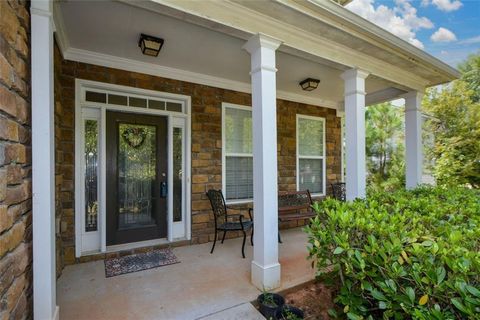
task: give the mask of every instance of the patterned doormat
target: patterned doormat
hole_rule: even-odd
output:
[[[134,254],[117,258],[105,259],[105,274],[107,278],[115,276],[149,269],[172,264],[180,263],[180,262],[170,249],[166,248],[143,253]]]

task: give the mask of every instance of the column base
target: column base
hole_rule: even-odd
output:
[[[271,290],[280,287],[281,281],[280,282],[281,276],[281,268],[279,263],[273,264],[266,266],[262,266],[252,260],[251,269],[251,278],[252,284],[256,286],[259,290]]]

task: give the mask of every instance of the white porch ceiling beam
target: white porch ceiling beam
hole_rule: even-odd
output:
[[[59,315],[56,300],[55,208],[54,143],[54,105],[53,60],[53,34],[52,1],[39,1],[31,2],[31,72],[32,102],[32,170],[33,215],[33,286],[34,318],[42,320],[58,319]]]
[[[374,105],[377,104],[394,100],[394,99],[401,98],[401,95],[406,93],[406,92],[400,89],[392,87],[370,93],[365,95],[365,102],[366,106]]]
[[[422,122],[421,105],[423,94],[424,93],[413,91],[404,95],[405,101],[405,145],[406,153],[405,157],[406,161],[406,188],[410,189],[414,188],[422,183],[423,156],[422,133]]]
[[[357,198],[365,198],[366,194],[366,178],[365,133],[365,80],[368,75],[368,72],[356,69],[352,69],[345,72],[341,76],[345,83],[345,128],[346,150],[346,196],[347,200],[353,200]]]
[[[277,157],[276,98],[276,71],[275,58],[276,50],[282,42],[261,34],[257,34],[248,40],[244,48],[251,56],[252,106],[253,138],[253,172],[254,236],[254,249],[251,274],[252,282],[257,288],[269,290],[280,286],[280,265],[278,261],[278,212]]]
[[[338,63],[350,68],[359,68],[379,77],[405,86],[414,90],[422,90],[428,85],[428,81],[400,68],[368,55],[339,44],[322,36],[274,19],[236,3],[228,1],[219,1],[207,6],[204,2],[194,1],[160,0],[151,0],[153,2],[203,18],[212,22],[206,26],[226,32],[224,25],[236,30],[236,36],[240,33],[249,35],[259,33],[268,34],[273,37],[283,39],[283,45]]]

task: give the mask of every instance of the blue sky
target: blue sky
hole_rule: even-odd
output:
[[[353,0],[346,8],[373,22],[449,64],[455,67],[471,53],[480,53],[480,0]]]

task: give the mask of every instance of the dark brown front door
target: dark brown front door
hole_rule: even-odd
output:
[[[106,179],[107,229],[107,245],[111,245],[166,237],[167,229],[167,117],[132,114],[107,111],[106,124],[106,153],[107,175]]]

